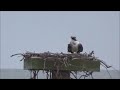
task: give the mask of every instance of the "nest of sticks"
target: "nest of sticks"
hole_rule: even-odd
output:
[[[82,54],[81,53],[79,54],[74,53],[76,54],[71,54],[61,53],[63,52],[59,53],[52,53],[48,51],[49,52],[39,53],[28,52],[24,53],[20,53],[12,55],[10,56],[12,57],[18,55],[20,55],[24,57],[19,61],[25,60],[27,58],[39,58],[45,60],[51,60],[55,59],[59,60],[63,60],[68,59],[66,60],[71,59],[71,60],[78,59],[92,60],[97,60],[97,59],[93,54],[93,50],[91,53],[87,54],[86,52]]]
[[[54,53],[47,51],[49,52],[39,53],[31,52],[21,53],[15,54],[10,56],[12,57],[18,55],[23,56],[23,57],[20,61],[30,58],[38,58],[44,60],[44,65],[46,61],[49,60],[54,60],[55,61],[54,64],[55,62],[54,66],[55,65],[57,69],[56,68],[57,72],[56,75],[60,74],[59,73],[59,63],[61,63],[65,65],[66,67],[69,66],[69,60],[71,60],[78,59],[78,60],[82,59],[89,60],[93,60],[100,61],[100,64],[106,66],[104,67],[108,68],[112,67],[108,65],[103,61],[94,56],[94,51],[89,52],[91,53],[85,53],[87,52],[83,53],[75,54],[77,53],[73,54],[71,54],[61,53],[63,52],[59,53]],[[93,79],[92,75],[93,71],[84,71],[85,74],[80,76],[80,78],[83,77],[85,78],[86,77],[90,76],[90,74]],[[72,71],[71,74],[73,74],[73,75],[76,79],[76,76]],[[46,73],[50,72],[48,71],[48,69]],[[44,71],[45,66],[43,69]]]

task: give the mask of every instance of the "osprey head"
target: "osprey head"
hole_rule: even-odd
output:
[[[71,39],[75,41],[76,41],[76,37],[75,36],[71,36]]]

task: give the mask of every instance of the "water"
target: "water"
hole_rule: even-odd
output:
[[[30,77],[30,72],[28,70],[16,69],[1,69],[0,72],[0,79],[29,79]],[[105,70],[103,70],[99,72],[94,72],[93,75],[94,79],[111,79],[107,71]],[[109,70],[110,74],[113,80],[114,79],[120,79],[120,71],[113,70]],[[46,79],[46,73],[44,72],[43,74],[43,71],[40,71],[38,77],[40,79]],[[79,72],[77,77],[79,78]],[[91,77],[86,78],[89,79],[91,79]],[[70,76],[73,78],[74,78],[72,75]]]

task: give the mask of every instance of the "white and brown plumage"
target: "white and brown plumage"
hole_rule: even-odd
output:
[[[76,37],[72,36],[71,36],[71,40],[69,44],[68,45],[68,52],[73,53],[79,53],[83,51],[83,47],[81,43],[78,41],[77,41]]]

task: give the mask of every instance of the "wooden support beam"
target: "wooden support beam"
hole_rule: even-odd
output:
[[[52,70],[52,79],[70,79],[70,71],[62,70],[59,71],[59,72],[56,70]]]

